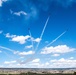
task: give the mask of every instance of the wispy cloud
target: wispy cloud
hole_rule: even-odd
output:
[[[2,51],[0,49],[0,53],[2,53]]]
[[[10,35],[10,33],[8,33],[4,35],[8,38],[13,38],[17,36],[15,35]]]
[[[20,12],[15,12],[12,14],[19,16],[23,15],[26,16],[27,14],[27,13],[23,11],[18,11]]]
[[[56,1],[64,7],[67,7],[71,5],[75,2],[76,2],[76,0],[58,0]]]
[[[4,31],[0,30],[0,34],[4,33],[2,32]]]
[[[71,59],[71,60],[75,58],[73,57],[68,58]]]
[[[9,1],[7,0],[0,0],[0,8],[2,6],[3,2]]]
[[[45,43],[49,43],[49,41],[45,41]]]
[[[2,0],[0,0],[0,6],[2,6]]]
[[[46,11],[50,9],[50,4],[51,6],[52,2],[56,2],[55,3],[60,5],[66,8],[67,7],[71,5],[76,2],[76,0],[44,0],[46,1],[42,0],[38,0],[41,4],[42,2],[41,9],[44,9],[42,10]],[[38,4],[38,6],[39,6],[39,5]],[[43,6],[44,6],[44,7],[43,8]]]

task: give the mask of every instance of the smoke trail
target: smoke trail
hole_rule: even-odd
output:
[[[42,38],[44,33],[48,22],[49,21],[49,17],[48,17],[45,24],[41,34],[40,37],[41,40]],[[34,55],[23,62],[19,64],[23,64],[31,61],[33,58],[35,54]],[[36,47],[35,52],[36,52],[41,41],[39,41]]]
[[[3,53],[5,53],[8,57],[12,59],[12,58],[16,58],[13,56],[8,54],[7,52],[3,51]]]
[[[4,49],[14,53],[19,52],[14,50],[13,50],[9,48],[2,46],[0,46],[1,49]]]
[[[24,61],[20,61],[19,60],[20,64],[24,64],[32,60],[33,56],[31,56],[31,57]],[[32,37],[30,29],[28,28],[29,33],[31,37],[30,36],[32,45],[32,50],[34,50],[33,40]]]
[[[44,33],[49,20],[49,17],[48,17],[45,24],[41,34],[40,37],[40,39],[42,39]],[[39,45],[41,41],[41,40],[40,40],[37,45],[35,50],[37,50]]]
[[[65,31],[61,34],[55,39],[47,45],[45,47],[49,46],[55,42],[63,35],[67,32]]]
[[[30,58],[29,58],[25,61],[19,61],[19,63],[20,65],[25,64],[33,60],[35,58],[32,57]]]

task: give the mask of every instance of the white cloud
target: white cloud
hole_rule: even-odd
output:
[[[33,68],[35,68],[35,65],[37,69],[40,65],[40,63],[30,63],[32,64],[28,64]]]
[[[2,34],[2,32],[4,31],[0,30],[0,34]]]
[[[39,38],[37,38],[32,40],[35,42],[40,42],[42,40]]]
[[[0,0],[0,8],[2,6],[3,2],[6,2],[8,0]]]
[[[1,51],[0,51],[1,54],[3,52]]]
[[[61,55],[59,54],[53,54],[52,56],[56,57]]]
[[[18,67],[21,68],[19,67],[24,68],[31,68],[29,67],[33,68],[36,67],[34,68],[38,68],[44,65],[40,63],[39,60],[40,59],[34,59],[34,62],[30,62],[29,64],[23,63],[25,64],[20,64],[19,62],[15,61],[6,61],[3,63],[7,66],[5,67]],[[48,64],[47,62],[46,64]]]
[[[8,38],[13,38],[17,36],[15,35],[11,35],[8,33],[4,35]]]
[[[52,46],[43,48],[41,52],[41,54],[45,54],[56,53],[66,53],[71,52],[75,50],[76,50],[75,48],[71,48],[66,45],[59,45],[54,47]]]
[[[69,59],[74,59],[74,57],[70,57]]]
[[[5,34],[6,37],[11,39],[11,41],[17,42],[21,44],[22,44],[26,43],[26,39],[27,40],[30,38],[32,38],[32,41],[37,42],[37,43],[41,41],[41,39],[40,38],[36,38],[36,39],[28,35],[24,36],[23,35],[19,36],[15,35],[10,35],[10,33]],[[26,46],[25,48],[31,48],[32,46],[31,44],[30,46]]]
[[[22,44],[26,43],[26,39],[27,40],[31,37],[29,35],[23,36],[24,35],[20,36],[15,35],[11,35],[8,33],[4,35],[6,36],[6,37],[11,39],[11,41],[17,42],[21,44]]]
[[[40,62],[40,59],[38,58],[36,59],[35,59],[31,62],[35,63]]]
[[[27,14],[27,13],[23,11],[18,11],[20,12],[14,12],[14,15],[20,16],[21,14],[26,16]]]
[[[39,13],[37,9],[35,7],[31,6],[30,11],[25,18],[29,23],[29,21],[27,20],[35,19],[35,21],[38,17],[38,13]]]
[[[16,62],[16,60],[12,61],[5,61],[4,64],[10,64],[8,65],[12,64],[15,64]]]
[[[0,6],[2,6],[2,0],[0,0]]]
[[[72,68],[76,67],[76,60],[74,59],[68,59],[60,58],[62,59],[57,59],[59,60],[55,59],[50,61],[50,64],[53,64],[49,66],[51,67],[56,68]]]
[[[33,68],[48,68],[50,66],[49,62],[42,63],[38,62],[36,62],[28,64]]]
[[[38,62],[36,62],[30,63],[31,66],[37,68],[37,67],[40,68],[75,68],[76,66],[76,59],[66,59],[63,58],[59,59],[54,59],[44,63]]]
[[[30,39],[30,36],[28,35],[24,36],[17,36],[11,39],[13,40],[10,41],[19,42],[20,44],[24,44],[29,37]]]
[[[30,46],[25,46],[26,49],[29,49],[33,47],[32,45],[28,45]]]
[[[22,52],[19,52],[18,55],[22,56],[34,54],[36,52],[32,51],[24,52],[26,51]]]
[[[76,59],[70,59],[71,57],[69,59],[65,58],[67,59],[63,58],[57,59],[53,59],[49,61],[45,62],[41,62],[39,58],[37,58],[33,60],[28,64],[28,63],[21,64],[15,60],[13,61],[6,61],[3,63],[9,66],[9,67],[13,66],[11,67],[22,67],[31,68],[29,67],[34,68],[75,68],[76,66]]]

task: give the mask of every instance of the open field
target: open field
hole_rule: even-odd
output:
[[[28,72],[30,73],[26,73],[14,74],[0,74],[1,75],[76,75],[76,73],[72,74],[62,74],[60,73],[56,74],[52,74],[50,73],[44,74],[32,73]]]
[[[33,68],[29,69],[21,68],[23,69],[19,68],[18,69],[16,68],[1,68],[0,71],[0,75],[76,75],[76,69],[43,69]]]

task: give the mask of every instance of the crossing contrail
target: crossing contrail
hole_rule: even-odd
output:
[[[45,24],[41,34],[40,37],[40,39],[42,39],[44,33],[47,25],[50,17],[48,17]],[[27,63],[31,61],[35,55],[34,53],[32,56],[20,64],[22,64]],[[41,40],[40,40],[37,45],[35,51],[36,52],[41,41]],[[30,35],[31,35],[30,29],[29,31]]]
[[[19,51],[13,50],[9,48],[2,46],[0,46],[1,49],[10,51],[11,52],[16,55]],[[3,53],[4,53],[9,57],[12,59],[13,58],[15,58],[15,56],[9,55],[7,52],[3,51]],[[17,62],[21,60],[17,59],[16,59]]]
[[[47,47],[54,43],[55,42],[62,36],[67,32],[67,30],[65,31],[56,38],[51,42],[47,45],[44,47]]]
[[[48,17],[45,24],[41,34],[40,36],[40,40],[37,45],[35,50],[37,50],[42,38],[44,33],[49,20],[49,17]]]
[[[34,46],[32,36],[32,35],[29,27],[28,29],[31,40],[32,46],[32,50],[34,50]],[[24,64],[28,62],[32,59],[33,56],[29,57],[31,58],[26,59],[26,61],[20,61],[19,60],[20,64]]]

